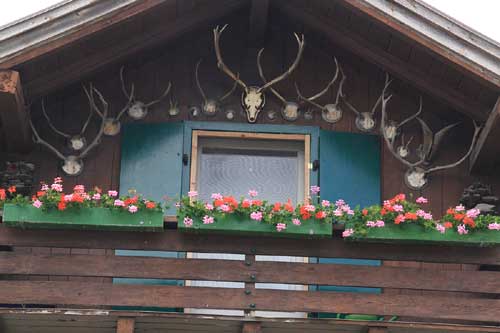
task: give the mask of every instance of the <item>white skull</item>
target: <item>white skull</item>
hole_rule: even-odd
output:
[[[75,156],[73,155],[69,155],[71,156],[67,156],[63,163],[62,168],[63,172],[64,172],[68,175],[72,176],[76,176],[80,174],[83,170],[83,161]]]
[[[323,120],[329,123],[335,123],[339,121],[342,117],[342,110],[335,104],[327,104],[323,110],[322,111],[322,116]]]
[[[246,111],[247,115],[248,122],[252,123],[256,122],[258,114],[263,108],[265,104],[265,95],[261,92],[258,91],[258,87],[252,87],[254,86],[248,88],[248,91],[242,94],[242,105]]]
[[[86,141],[84,137],[78,135],[76,136],[71,137],[68,143],[70,148],[76,151],[82,150],[86,145]]]
[[[287,102],[284,107],[283,106],[282,113],[284,118],[289,121],[293,121],[297,119],[299,115],[299,107],[297,103],[291,102]]]
[[[114,118],[106,118],[104,122],[104,126],[103,133],[108,136],[114,136],[120,133],[121,125],[119,121]]]
[[[419,190],[423,188],[427,183],[427,180],[425,170],[417,167],[418,168],[413,168],[408,170],[405,174],[405,182],[407,186],[411,189],[415,190]]]
[[[356,118],[355,122],[358,129],[365,132],[372,131],[375,126],[375,121],[371,112],[363,112]]]
[[[147,110],[146,106],[143,102],[137,101],[136,101],[129,107],[128,112],[129,115],[132,119],[137,120],[143,119],[147,114]]]
[[[175,106],[171,106],[168,111],[169,116],[177,116],[180,112],[180,111],[179,107]]]
[[[397,152],[400,157],[404,158],[408,157],[409,153],[409,149],[406,146],[402,145],[397,148]]]
[[[215,115],[219,109],[218,104],[215,100],[207,100],[205,104],[204,102],[202,109],[204,114],[211,116]]]

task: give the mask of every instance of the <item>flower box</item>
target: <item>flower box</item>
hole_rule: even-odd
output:
[[[351,241],[375,242],[384,243],[402,243],[425,244],[459,245],[482,246],[500,245],[500,232],[493,230],[479,230],[462,235],[452,230],[448,230],[444,233],[434,230],[429,230],[420,225],[413,224],[411,223],[402,223],[398,225],[392,224],[387,224],[382,228],[371,228],[367,229],[365,234],[359,233],[355,233],[345,239]],[[353,228],[354,226],[353,222],[348,222],[344,225],[346,229]]]
[[[288,224],[285,230],[276,231],[276,226],[272,224],[254,220],[235,214],[228,214],[226,216],[216,219],[214,223],[208,224],[204,224],[201,218],[192,218],[192,226],[187,226],[183,223],[185,215],[178,215],[178,229],[185,232],[204,233],[213,233],[230,234],[254,236],[268,236],[294,238],[320,238],[331,237],[332,233],[332,224],[327,222],[317,220],[312,218],[307,220],[301,221],[301,225]]]
[[[29,229],[73,229],[96,230],[149,231],[163,231],[163,214],[161,211],[145,210],[139,211],[133,214],[125,210],[96,207],[81,207],[60,211],[55,209],[45,210],[36,208],[31,205],[21,205],[6,203],[3,209],[3,223],[8,226],[13,227]]]

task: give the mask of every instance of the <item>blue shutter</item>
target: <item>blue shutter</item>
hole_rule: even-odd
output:
[[[320,135],[320,176],[321,198],[331,200],[343,199],[353,207],[358,205],[362,207],[380,203],[381,174],[380,149],[379,137],[373,135],[325,131],[321,130]],[[381,260],[366,260],[335,258],[318,258],[318,263],[381,266]],[[381,293],[381,288],[350,287],[346,286],[318,286],[318,290],[326,291],[370,293]],[[338,317],[338,314],[320,314],[320,317]]]
[[[125,127],[122,134],[121,157],[120,188],[121,195],[125,195],[129,189],[134,189],[145,197],[162,202],[165,196],[172,198],[180,196],[181,192],[182,168],[183,133],[184,123],[176,123],[142,124],[130,124]],[[155,279],[144,279],[114,278],[112,283],[121,284],[140,284],[173,285],[183,284],[183,281]],[[176,257],[180,256],[177,252],[116,250],[115,255],[123,256]],[[116,307],[116,310],[176,311],[177,309]],[[171,203],[167,215],[175,215],[175,206]]]
[[[183,134],[183,123],[175,123],[143,124],[130,124],[125,127],[122,134],[121,157],[120,190],[121,195],[126,194],[129,189],[133,188],[146,197],[159,201],[163,201],[165,195],[171,198],[180,196],[181,190],[182,168]],[[175,216],[175,208],[172,204],[166,214]]]

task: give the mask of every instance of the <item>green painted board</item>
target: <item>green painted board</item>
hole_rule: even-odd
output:
[[[193,225],[190,227],[186,227],[183,222],[184,216],[178,216],[178,229],[186,232],[211,233],[232,234],[254,236],[265,236],[295,238],[322,238],[331,237],[332,233],[332,227],[331,223],[325,223],[314,219],[310,219],[302,222],[300,226],[289,224],[285,230],[277,232],[275,226],[271,224],[260,222],[247,218],[231,216],[227,216],[223,218],[216,219],[213,224],[205,224],[199,219],[193,218]]]
[[[345,240],[356,241],[376,242],[385,243],[402,243],[456,245],[485,246],[497,245],[500,244],[500,231],[488,230],[471,232],[466,235],[462,235],[450,230],[443,234],[435,230],[425,230],[421,225],[406,223],[401,225],[388,224],[382,228],[370,228],[366,236],[361,236],[355,237],[355,234]],[[345,228],[349,228],[348,223]]]
[[[4,204],[3,223],[8,226],[29,229],[68,229],[130,231],[163,231],[163,212],[139,212],[132,214],[128,212],[103,208],[84,208],[61,211],[56,210],[46,211],[27,205]]]

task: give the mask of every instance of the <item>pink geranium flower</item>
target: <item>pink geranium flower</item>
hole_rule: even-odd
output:
[[[187,217],[186,216],[183,220],[184,225],[187,227],[191,227],[193,224],[193,220],[191,218]]]
[[[128,211],[131,213],[136,213],[138,211],[138,207],[134,205],[130,205],[128,208]]]
[[[467,210],[466,215],[468,217],[473,219],[477,217],[481,213],[479,209],[473,208],[474,209]]]
[[[118,194],[118,192],[114,190],[109,190],[108,193],[109,196],[112,197],[116,197]]]
[[[33,202],[33,206],[37,208],[39,208],[44,204],[39,200],[38,199]]]
[[[257,196],[258,196],[258,191],[254,190],[249,190],[248,193],[249,196],[253,198]]]
[[[353,233],[354,235],[354,230],[352,229],[347,229],[342,233],[342,237],[344,237],[344,238],[352,236]]]
[[[293,218],[292,221],[293,224],[296,225],[300,226],[301,225],[301,221],[297,218]]]
[[[404,211],[404,207],[401,205],[397,204],[393,206],[394,211],[397,212],[402,212]]]
[[[441,233],[444,234],[446,230],[446,229],[442,224],[436,224],[436,230]]]
[[[45,192],[49,190],[49,188],[47,184],[42,184],[41,188],[42,189],[40,190]]]
[[[214,208],[214,206],[212,204],[208,203],[206,204],[205,205],[205,209],[210,210],[208,211],[212,211]]]
[[[229,212],[231,209],[229,205],[225,204],[224,204],[220,206],[220,210],[224,212]]]
[[[382,220],[377,220],[375,224],[376,227],[385,227],[385,222]]]
[[[210,224],[214,223],[214,217],[206,215],[203,218],[203,224]]]
[[[250,214],[250,218],[257,221],[261,221],[263,216],[262,212],[258,211],[260,212],[253,212]]]
[[[222,194],[218,193],[212,193],[211,195],[211,199],[216,200],[222,200],[223,198]]]
[[[500,230],[500,224],[495,222],[496,223],[491,223],[488,225],[488,229],[491,230]]]
[[[463,224],[461,224],[457,226],[457,230],[460,235],[468,234],[468,230],[467,230],[465,225]]]
[[[197,196],[198,196],[198,192],[196,191],[190,191],[188,192],[188,196],[189,198],[193,198]]]
[[[95,193],[94,195],[93,193],[92,199],[95,200],[100,200],[101,198],[101,194],[99,193]]]
[[[114,206],[120,207],[124,207],[125,205],[124,206],[124,201],[118,199],[114,201]]]
[[[322,200],[321,205],[324,207],[330,207],[331,204],[330,201],[326,200]]]
[[[465,207],[461,204],[457,206],[456,205],[455,210],[458,212],[465,211]]]
[[[284,223],[277,223],[276,228],[277,231],[280,232],[281,232],[281,231],[286,229],[286,224]]]
[[[54,178],[54,183],[58,184],[63,182],[61,177],[58,177]]]
[[[76,185],[73,190],[74,190],[74,192],[78,193],[82,193],[86,190],[85,189],[84,185]]]
[[[344,200],[342,199],[338,199],[335,203],[336,206],[339,207],[344,206],[346,204]]]
[[[314,212],[316,208],[315,207],[314,205],[305,205],[304,208],[307,212]]]
[[[51,189],[57,192],[61,192],[63,191],[63,187],[62,184],[58,183],[55,183],[51,185]]]
[[[320,187],[316,185],[312,185],[310,188],[310,191],[312,195],[317,195],[320,191]]]
[[[428,203],[428,199],[424,197],[420,196],[422,197],[418,197],[416,200],[416,203],[422,204],[426,204]]]

